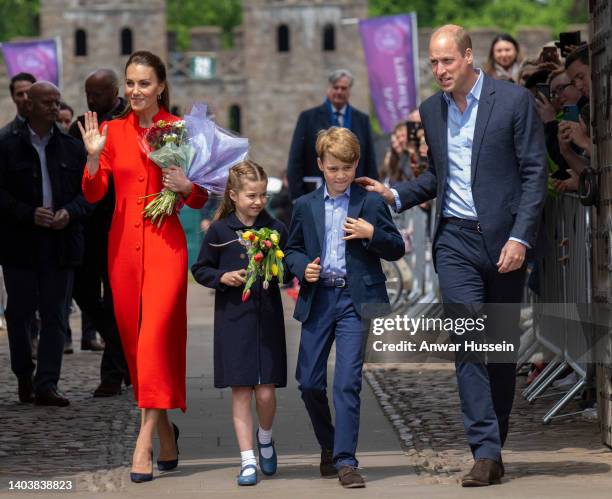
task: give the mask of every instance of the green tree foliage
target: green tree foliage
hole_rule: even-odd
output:
[[[568,24],[579,23],[586,23],[588,19],[587,7],[585,0],[370,0],[369,9],[371,16],[387,15],[413,11],[417,13],[418,22],[419,26],[434,26],[449,23],[455,23],[468,27],[497,27],[504,31],[513,32],[520,26],[547,26],[558,32],[564,30]]]
[[[38,35],[38,24],[39,0],[0,0],[0,42],[9,40],[18,37],[29,37]]]
[[[184,50],[189,48],[190,42],[189,30],[194,27],[203,26],[219,26],[223,28],[224,36],[224,44],[228,47],[231,43],[231,32],[232,28],[241,24],[241,0],[167,0],[167,22],[168,30],[176,32],[178,48]]]

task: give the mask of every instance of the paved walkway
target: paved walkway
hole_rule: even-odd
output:
[[[375,390],[364,382],[359,456],[368,488],[361,490],[343,490],[336,481],[318,478],[319,450],[292,375],[299,337],[299,325],[291,319],[292,303],[286,300],[287,340],[290,366],[289,387],[278,391],[278,417],[273,430],[279,454],[279,472],[274,478],[264,478],[257,487],[238,488],[234,482],[238,469],[238,454],[231,424],[229,390],[216,390],[212,385],[212,296],[206,289],[191,284],[189,291],[188,413],[173,412],[172,419],[181,427],[181,465],[176,472],[157,474],[154,482],[136,485],[129,482],[129,464],[139,417],[130,393],[111,399],[92,399],[91,393],[97,384],[100,354],[79,351],[65,358],[60,389],[71,399],[71,407],[60,409],[38,408],[16,404],[16,382],[9,369],[6,336],[0,332],[0,380],[6,380],[0,387],[0,496],[27,497],[31,494],[5,493],[7,480],[20,478],[67,477],[76,479],[77,493],[72,497],[92,497],[92,492],[121,492],[121,497],[150,498],[171,495],[176,498],[196,497],[227,498],[237,497],[300,498],[365,497],[369,498],[534,497],[566,498],[585,497],[608,497],[612,488],[612,453],[597,442],[595,424],[577,427],[575,422],[561,422],[511,433],[507,478],[502,486],[476,490],[458,488],[457,479],[470,465],[458,419],[452,372],[446,365],[428,366],[428,373],[413,366],[370,366],[367,376]]]

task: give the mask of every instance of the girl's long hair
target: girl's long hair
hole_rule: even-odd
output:
[[[245,181],[251,181],[256,182],[263,181],[267,183],[268,179],[267,175],[261,166],[250,160],[245,160],[235,165],[230,169],[224,195],[221,203],[214,216],[214,220],[219,220],[225,218],[230,214],[235,211],[235,205],[230,196],[230,191],[239,192],[242,188]]]

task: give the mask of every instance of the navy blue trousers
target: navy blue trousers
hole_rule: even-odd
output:
[[[453,225],[442,221],[435,245],[436,265],[442,298],[447,316],[453,317],[466,316],[480,316],[496,304],[497,313],[488,316],[484,341],[499,343],[503,340],[518,346],[520,332],[518,326],[521,301],[525,276],[525,267],[513,272],[500,275],[495,264],[488,255],[482,234],[473,229]],[[515,386],[516,354],[506,354],[499,360],[482,354],[463,352],[456,355],[456,372],[465,432],[474,458],[487,458],[499,461],[508,432],[509,420],[514,398]],[[463,342],[468,337],[452,335],[455,342]]]
[[[364,349],[367,331],[354,307],[348,289],[325,287],[319,287],[316,292],[308,320],[303,323],[302,328],[296,373],[300,391],[315,432],[316,437],[322,448],[333,449],[333,459],[337,470],[342,466],[359,466],[355,456],[358,440],[360,412],[360,393],[362,385],[362,372]],[[333,424],[326,391],[327,387],[327,363],[331,347],[335,339],[336,345],[336,357],[333,387],[333,400],[335,411],[335,429]]]

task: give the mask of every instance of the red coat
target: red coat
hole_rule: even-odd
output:
[[[146,196],[162,191],[161,169],[148,159],[140,144],[144,129],[140,128],[136,115],[131,112],[127,117],[108,122],[108,138],[100,159],[100,168],[92,178],[85,168],[82,186],[85,197],[90,203],[100,200],[107,192],[109,176],[113,178],[116,195],[115,209],[109,236],[108,264],[116,318],[138,406],[142,408],[185,409],[186,353],[186,303],[188,258],[184,232],[176,214],[166,218],[159,229],[143,218],[142,212]],[[207,200],[207,192],[194,185],[193,193],[184,201],[192,208],[201,208]],[[152,119],[171,121],[179,119],[162,110]]]

